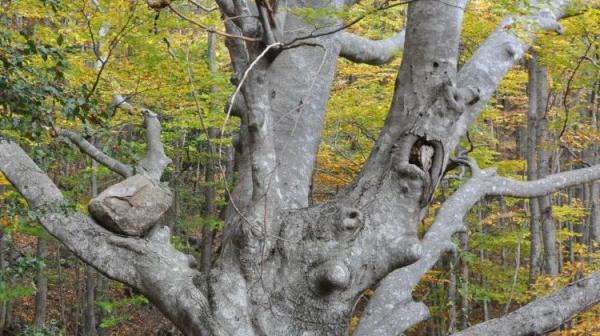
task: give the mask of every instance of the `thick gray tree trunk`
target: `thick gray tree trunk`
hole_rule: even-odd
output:
[[[127,283],[145,295],[187,335],[344,335],[356,301],[365,289],[379,285],[357,329],[356,335],[397,335],[428,316],[425,305],[413,301],[411,293],[421,277],[447,251],[452,249],[451,235],[465,230],[461,220],[469,209],[486,194],[537,198],[562,188],[600,178],[600,166],[551,176],[534,182],[517,182],[495,176],[491,171],[480,171],[464,157],[455,162],[472,165],[473,177],[443,205],[434,225],[420,241],[416,229],[462,135],[482,110],[502,78],[529,47],[519,37],[532,37],[537,29],[557,29],[556,20],[565,13],[569,1],[553,1],[551,7],[532,8],[527,18],[507,18],[457,74],[458,44],[466,0],[409,2],[406,35],[400,33],[388,40],[370,41],[342,31],[340,22],[326,17],[311,26],[274,1],[218,0],[229,33],[245,37],[227,40],[238,86],[227,110],[241,118],[239,179],[227,213],[222,253],[209,275],[194,270],[192,259],[170,246],[168,227],[155,227],[140,237],[117,235],[83,214],[61,211],[64,200],[58,189],[15,143],[0,139],[0,168],[38,213],[43,226],[86,262],[113,279]],[[326,203],[308,207],[309,186],[322,126],[324,109],[338,56],[369,63],[385,62],[403,43],[407,51],[400,67],[390,111],[367,164],[350,187]],[[85,152],[127,178],[134,171],[156,184],[169,161],[160,143],[160,127],[157,116],[149,110],[145,116],[149,151],[136,170],[106,157],[83,142],[73,141]],[[288,1],[285,6],[339,9],[355,1]]]

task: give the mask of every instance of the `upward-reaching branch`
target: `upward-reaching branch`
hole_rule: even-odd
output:
[[[468,127],[477,117],[487,103],[499,84],[506,74],[522,57],[536,39],[535,33],[541,30],[554,31],[561,34],[562,30],[559,20],[567,15],[569,9],[577,2],[566,0],[552,0],[529,7],[529,13],[522,16],[509,17],[505,18],[493,33],[484,41],[471,58],[459,71],[457,81],[459,86],[475,86],[479,91],[479,101],[475,104],[468,106],[458,123],[450,142],[456,144],[459,138],[464,135]]]
[[[163,145],[160,139],[161,127],[158,117],[155,113],[147,109],[143,109],[146,131],[147,149],[145,156],[137,165],[137,170],[145,173],[150,177],[156,180],[159,180],[166,166],[172,162],[170,158],[166,156]],[[88,142],[77,132],[64,130],[58,134],[67,138],[80,148],[80,150],[108,168],[124,177],[129,177],[133,175],[135,171],[133,168],[103,153],[93,145]],[[131,111],[133,108],[128,102],[120,102],[121,106]]]
[[[161,126],[157,114],[147,109],[143,109],[146,132],[147,146],[147,151],[145,156],[138,164],[138,168],[147,173],[151,177],[157,180],[159,180],[166,166],[172,162],[170,158],[167,157],[164,151],[163,145],[160,139],[161,131]]]

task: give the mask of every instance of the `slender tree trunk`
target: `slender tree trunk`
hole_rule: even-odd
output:
[[[84,271],[85,282],[84,303],[84,317],[83,330],[84,336],[97,336],[96,323],[96,311],[95,302],[96,280],[97,272],[90,266],[86,264]],[[99,164],[94,160],[92,160],[91,197],[96,197],[98,194],[98,184],[96,172]]]
[[[576,241],[571,235],[568,240],[569,246],[569,263],[574,264],[576,259],[575,252],[575,247]],[[566,227],[569,232],[575,232],[574,227],[572,222],[568,222]]]
[[[205,215],[213,220],[217,218],[215,181],[216,167],[215,161],[219,159],[216,151],[216,147],[213,143],[213,139],[216,139],[219,135],[219,129],[213,127],[209,127],[207,137],[209,158],[207,162],[205,177],[206,188],[205,189]],[[212,256],[214,232],[214,227],[205,224],[202,234],[202,270],[205,274],[209,274],[212,264]],[[216,51],[216,34],[211,31],[208,35],[208,52],[207,56],[209,69],[210,73],[214,74],[217,72]],[[211,90],[213,93],[217,91],[217,87],[212,85]]]
[[[457,253],[453,253],[451,257],[447,258],[448,262],[449,272],[450,275],[448,287],[448,297],[447,299],[449,307],[449,311],[448,334],[450,334],[456,331],[458,313],[457,312],[457,268],[459,261]]]
[[[590,244],[590,235],[591,231],[589,218],[585,218],[588,220],[583,220],[577,225],[578,229],[578,233],[581,235],[579,241],[581,244],[585,244],[586,246]],[[591,209],[592,198],[591,197],[591,189],[592,183],[582,185],[583,191],[583,196],[582,203],[585,208]],[[584,150],[582,154],[584,161],[588,162],[593,161],[593,157],[589,154],[590,150]],[[578,255],[579,260],[584,256]]]
[[[596,243],[600,244],[600,183],[593,183],[591,187],[591,203],[592,201],[590,220],[590,236],[591,240],[596,242]]]
[[[536,134],[537,138],[537,148],[539,156],[538,175],[538,179],[549,175],[551,163],[551,150],[548,148],[554,141],[547,127],[547,110],[548,88],[548,69],[536,62],[535,69],[536,90],[537,92],[536,96],[537,104],[536,103],[538,121]],[[557,275],[559,271],[558,266],[558,251],[556,245],[556,224],[552,214],[552,206],[551,197],[548,195],[539,198],[541,217],[542,234],[544,249],[544,268],[546,273],[552,276]]]
[[[600,183],[594,182],[591,186],[591,200],[590,229],[590,239],[600,244]],[[596,82],[589,95],[591,106],[590,110],[592,127],[595,131],[599,131],[598,114],[597,90],[600,85],[600,82]],[[591,164],[598,164],[600,161],[600,152],[599,154],[600,146],[595,143],[591,146],[593,155]]]
[[[213,220],[217,218],[216,200],[215,179],[216,167],[215,160],[219,160],[216,156],[216,149],[213,140],[217,138],[219,134],[219,130],[213,126],[208,129],[208,144],[207,146],[209,157],[206,168],[205,181],[205,215],[209,218]],[[214,227],[211,225],[205,225],[203,229],[202,238],[202,269],[205,274],[209,274],[212,264],[212,253],[213,245]]]
[[[520,233],[519,235],[517,245],[515,253],[515,269],[513,274],[512,283],[510,289],[508,300],[505,306],[504,310],[504,314],[507,314],[509,312],[512,302],[515,290],[518,280],[518,276],[521,265],[521,248],[522,238]],[[517,226],[516,230],[521,230]]]
[[[37,290],[35,298],[35,311],[33,324],[35,328],[42,329],[45,325],[47,303],[48,287],[48,281],[45,273],[46,269],[45,267],[41,267],[37,272],[36,277],[36,284]],[[48,243],[46,239],[39,237],[37,243],[37,258],[44,261],[48,255]]]
[[[59,303],[60,319],[60,324],[63,331],[66,331],[68,325],[67,323],[65,302],[64,283],[62,263],[61,250],[60,245],[56,251],[57,275]]]
[[[84,336],[93,336],[97,335],[96,326],[96,318],[95,299],[96,277],[96,272],[90,265],[86,265],[84,270],[85,278],[85,290],[84,299],[85,303],[84,314]]]
[[[544,269],[547,274],[553,276],[558,275],[559,271],[558,266],[558,251],[556,245],[556,226],[555,221],[552,216],[552,205],[549,197],[542,197],[540,200],[540,206],[542,214],[542,228],[544,248]]]
[[[530,181],[537,179],[537,151],[536,147],[537,117],[537,94],[536,65],[537,59],[534,57],[529,60],[528,65],[529,74],[528,85],[528,91],[529,101],[527,125],[527,179]],[[539,273],[542,248],[541,238],[540,219],[541,215],[538,201],[534,198],[529,200],[530,220],[530,244],[531,248],[530,253],[530,265],[529,282],[534,283]]]
[[[469,285],[469,270],[468,263],[462,258],[461,265],[461,269],[462,285],[461,292],[461,308],[462,314],[461,325],[461,329],[465,329],[469,327],[470,311],[470,306],[468,297]],[[468,237],[466,233],[461,233],[459,238],[461,243],[462,249],[464,252],[468,252]]]
[[[4,233],[4,229],[0,226],[0,273],[4,272],[7,266],[6,249],[7,247],[5,242]],[[4,335],[4,331],[6,327],[7,317],[7,310],[8,306],[6,301],[2,301],[0,304],[0,336]],[[1,186],[0,191],[3,191]]]

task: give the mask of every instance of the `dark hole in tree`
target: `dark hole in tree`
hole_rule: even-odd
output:
[[[358,217],[358,215],[359,215],[357,211],[351,211],[348,216],[350,219],[354,219]]]
[[[421,147],[425,145],[434,148],[436,147],[431,143],[422,138],[419,138],[415,143],[411,149],[409,157],[409,163],[417,166],[418,167],[423,170],[424,169],[423,160],[424,158],[421,157],[422,154]],[[429,171],[425,172],[428,173],[432,173]],[[427,158],[430,160],[433,158]]]
[[[327,295],[333,292],[336,288],[336,286],[326,279],[322,278],[318,278],[316,284],[316,289],[319,295]]]
[[[434,68],[438,68],[439,67],[439,63],[438,62],[434,62],[433,65]]]

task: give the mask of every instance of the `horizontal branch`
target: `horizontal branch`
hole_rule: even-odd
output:
[[[38,215],[38,220],[43,227],[77,256],[109,278],[125,283],[135,288],[145,295],[187,335],[200,335],[208,329],[213,335],[224,335],[221,328],[210,314],[210,308],[207,300],[202,293],[194,284],[194,279],[201,274],[190,267],[190,257],[174,249],[169,243],[170,233],[167,227],[156,229],[143,239],[118,236],[106,230],[89,217],[70,209],[65,205],[65,201],[60,191],[48,177],[16,143],[0,138],[0,169],[11,183],[25,198]]]
[[[411,326],[423,320],[424,316],[419,312],[397,315],[407,303],[412,302],[412,292],[424,274],[432,268],[443,253],[453,249],[452,236],[456,233],[465,231],[464,218],[470,209],[483,197],[487,195],[521,197],[539,197],[572,186],[589,182],[600,179],[600,165],[565,172],[548,176],[542,179],[528,182],[518,181],[496,176],[494,169],[479,170],[471,160],[473,177],[462,186],[450,197],[441,206],[433,224],[424,237],[422,243],[423,256],[420,260],[408,266],[394,271],[387,275],[380,283],[374,295],[369,302],[355,335],[395,335],[405,330],[406,325]],[[386,329],[394,332],[373,334],[369,331],[383,324],[388,325]]]
[[[59,135],[67,138],[74,144],[83,152],[95,160],[108,168],[114,172],[124,177],[129,177],[133,175],[133,168],[105,154],[93,145],[87,141],[78,133],[73,131],[64,130],[59,133]]]
[[[545,297],[536,300],[523,307],[500,318],[494,319],[481,323],[457,333],[452,336],[472,336],[485,335],[508,336],[540,335],[552,331],[571,319],[577,314],[600,302],[600,272],[596,272],[588,277],[575,282],[560,290]]]
[[[399,51],[403,49],[405,40],[405,30],[388,39],[378,40],[372,40],[344,31],[338,33],[337,37],[341,44],[340,56],[357,63],[363,63],[375,65],[380,65],[390,62]]]

